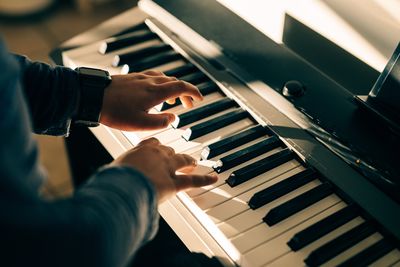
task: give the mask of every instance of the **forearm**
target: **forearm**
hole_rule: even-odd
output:
[[[91,208],[97,210],[97,215],[106,214],[108,215],[105,221],[106,225],[110,224],[116,226],[109,229],[107,233],[108,244],[112,246],[116,244],[121,244],[120,249],[112,248],[106,248],[114,250],[113,255],[116,261],[120,260],[135,251],[145,242],[151,239],[156,234],[158,223],[157,198],[155,189],[151,182],[147,178],[137,171],[129,167],[108,167],[99,171],[81,188],[75,193],[75,199],[81,203],[89,203]],[[125,249],[126,253],[122,253]]]
[[[20,203],[13,205],[0,203],[3,207],[0,216],[0,229],[2,237],[0,241],[3,256],[2,263],[6,262],[8,266],[24,266],[33,263],[42,266],[82,266],[115,267],[124,266],[131,255],[145,242],[151,238],[155,231],[158,220],[153,188],[144,177],[132,170],[124,168],[114,168],[109,170],[104,170],[96,174],[88,184],[84,186],[71,198],[50,203],[40,202],[33,204],[24,204]]]
[[[78,75],[75,71],[68,68],[58,66],[54,67],[44,63],[34,62],[23,56],[15,55],[15,57],[19,63],[21,69],[24,92],[29,106],[33,122],[33,128],[34,132],[39,133],[58,135],[63,135],[67,134],[71,120],[77,110],[79,95],[79,80]]]

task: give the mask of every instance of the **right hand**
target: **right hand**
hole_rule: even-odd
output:
[[[111,163],[111,165],[118,166],[129,166],[134,168],[148,177],[155,187],[158,195],[159,203],[174,195],[178,192],[193,187],[202,187],[213,183],[217,181],[217,177],[213,175],[203,175],[189,174],[197,164],[196,160],[190,156],[185,154],[176,154],[172,148],[160,144],[160,142],[155,138],[151,138],[141,142],[134,148],[125,153]],[[176,174],[176,170],[185,173],[183,174]]]
[[[175,120],[174,114],[167,112],[156,114],[149,113],[149,110],[155,106],[165,101],[174,102],[175,98],[179,97],[184,107],[188,108],[192,107],[194,100],[201,101],[203,98],[197,87],[187,82],[178,80],[174,77],[169,77],[160,72],[152,70],[138,73],[132,73],[125,75],[113,75],[111,84],[105,89],[100,121],[103,124],[116,129],[128,131],[149,130],[161,129],[166,127]]]

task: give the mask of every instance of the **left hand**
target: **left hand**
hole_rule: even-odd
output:
[[[155,138],[150,138],[141,142],[132,149],[124,153],[112,162],[110,166],[128,166],[136,169],[146,176],[153,184],[156,190],[159,203],[161,203],[168,198],[179,192],[190,188],[206,186],[216,182],[219,178],[214,175],[203,175],[191,173],[197,163],[195,159],[188,155],[184,154],[176,154],[173,148],[163,145]]]
[[[133,73],[126,75],[116,75],[112,76],[112,82],[105,90],[100,120],[101,123],[110,127],[126,131],[149,130],[157,129],[166,127],[175,120],[175,116],[170,113],[152,114],[148,113],[151,108],[165,101],[171,102],[175,98],[179,97],[184,107],[193,107],[193,100],[202,100],[202,96],[198,89],[193,85],[184,81],[180,81],[173,77],[166,77],[163,73],[156,71],[146,71],[139,73]]]

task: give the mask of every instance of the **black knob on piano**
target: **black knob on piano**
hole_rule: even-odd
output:
[[[282,94],[287,97],[299,97],[303,95],[305,90],[303,85],[298,81],[294,80],[293,80],[286,82],[282,90]]]

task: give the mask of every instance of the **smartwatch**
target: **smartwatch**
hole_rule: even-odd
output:
[[[103,101],[104,93],[105,88],[111,83],[111,77],[107,71],[99,69],[89,68],[84,67],[80,67],[75,69],[78,73],[79,76],[80,94],[78,106],[78,111],[74,121],[76,123],[85,125],[89,127],[99,126],[100,114],[101,110]]]

